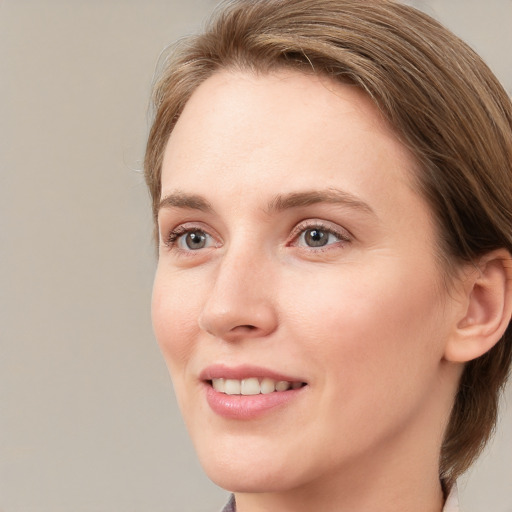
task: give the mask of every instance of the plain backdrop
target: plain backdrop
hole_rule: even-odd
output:
[[[152,77],[160,50],[178,37],[197,30],[216,2],[209,0],[0,0],[0,511],[5,512],[205,512],[220,509],[227,494],[210,483],[200,470],[177,409],[169,378],[152,333],[150,322],[150,298],[154,260],[149,202],[140,170],[149,122],[147,110]],[[512,93],[512,0],[432,0],[413,3],[441,20],[480,52],[507,88]],[[512,512],[512,404],[503,411],[496,438],[472,472],[460,482],[464,512]],[[512,403],[512,387],[505,395]]]

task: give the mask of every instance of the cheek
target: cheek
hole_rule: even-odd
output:
[[[392,279],[380,279],[366,272],[360,274],[358,279],[342,279],[326,281],[312,292],[294,295],[295,306],[300,307],[295,312],[297,338],[303,340],[304,358],[314,370],[315,388],[321,390],[317,403],[317,417],[325,418],[324,428],[328,430],[330,439],[344,438],[355,446],[364,438],[369,443],[384,432],[396,432],[426,404],[436,384],[437,369],[442,356],[441,348],[443,339],[442,324],[439,320],[442,311],[440,299],[433,282],[422,277],[394,275]]]
[[[180,280],[165,275],[157,269],[153,290],[152,301],[152,322],[155,335],[166,362],[173,377],[183,370],[194,348],[192,341],[198,329],[198,313],[197,302],[194,298],[192,293],[187,293],[187,287],[180,286]]]
[[[433,371],[433,367],[442,357],[443,326],[441,300],[433,278],[398,269],[394,273],[389,265],[383,272],[358,272],[356,267],[325,279],[315,279],[315,285],[302,281],[304,293],[292,293],[295,323],[307,342],[308,356],[331,367],[336,378],[351,380],[367,375],[369,384],[379,376],[385,381],[416,374],[420,371]]]

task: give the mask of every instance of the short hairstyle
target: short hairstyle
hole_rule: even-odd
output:
[[[152,197],[155,222],[161,191],[161,168],[164,150],[174,126],[193,91],[211,75],[220,70],[231,69],[265,73],[284,68],[324,75],[341,82],[353,84],[365,91],[416,158],[418,165],[414,176],[419,191],[429,204],[437,224],[439,251],[443,258],[443,268],[450,270],[465,262],[475,262],[485,253],[500,247],[512,252],[512,105],[505,91],[481,58],[462,41],[429,16],[411,7],[389,0],[235,0],[222,3],[203,32],[180,41],[163,61],[153,96],[154,118],[147,145],[145,160],[145,177]],[[441,450],[439,475],[446,489],[450,487],[458,476],[467,469],[480,452],[495,427],[500,392],[506,381],[512,357],[512,334],[510,324],[503,338],[486,354],[466,364],[459,386]]]

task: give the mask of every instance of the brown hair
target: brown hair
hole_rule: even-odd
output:
[[[286,67],[327,75],[333,79],[357,85],[369,95],[419,161],[418,186],[430,205],[438,224],[440,250],[449,269],[461,262],[472,262],[491,250],[505,248],[512,252],[512,105],[503,88],[482,60],[463,42],[437,22],[417,10],[390,0],[236,0],[224,2],[203,33],[186,39],[177,45],[165,61],[154,91],[155,116],[148,141],[145,160],[145,177],[152,196],[155,221],[161,190],[161,163],[168,138],[189,97],[203,81],[220,69],[233,68],[263,72]],[[512,357],[512,334],[510,325],[502,340],[486,354],[466,364],[441,451],[440,477],[448,488],[473,461],[493,431],[497,415],[499,393],[506,380]]]

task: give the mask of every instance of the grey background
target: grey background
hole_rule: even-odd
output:
[[[215,511],[224,503],[226,493],[212,485],[201,472],[179,416],[167,372],[152,335],[149,310],[154,260],[148,197],[139,171],[148,127],[147,105],[152,75],[159,52],[171,41],[198,28],[215,3],[211,0],[0,0],[0,503],[0,512]],[[481,53],[505,85],[512,93],[512,0],[433,0],[414,3],[443,21]],[[512,404],[503,413],[495,441],[461,485],[464,512],[512,512]],[[512,402],[512,387],[507,388],[506,399]]]

